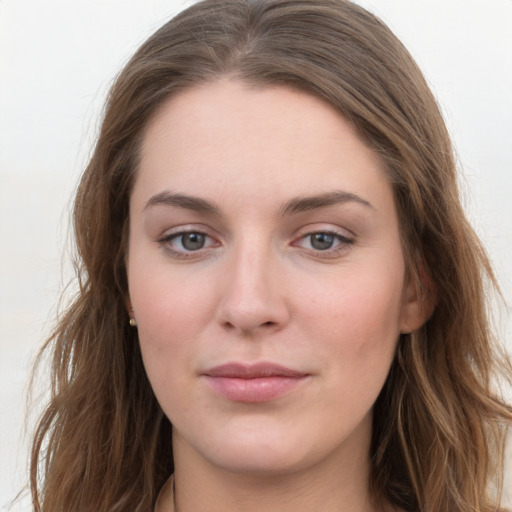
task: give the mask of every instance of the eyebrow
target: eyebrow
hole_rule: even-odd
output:
[[[373,205],[368,201],[355,194],[343,191],[333,191],[327,193],[311,196],[298,197],[290,200],[280,210],[281,215],[288,215],[327,207],[337,205],[353,202],[364,206],[371,209],[374,209]]]
[[[220,215],[220,208],[213,203],[204,199],[192,196],[181,194],[176,194],[165,191],[151,197],[146,204],[145,209],[151,206],[160,205],[164,205],[182,208],[202,213],[206,213],[214,215]]]
[[[280,215],[285,216],[327,207],[354,202],[369,208],[374,209],[371,203],[355,194],[343,191],[334,191],[312,196],[302,196],[291,199],[282,206],[279,211]],[[182,208],[198,212],[217,216],[221,216],[221,208],[212,202],[198,197],[164,191],[151,197],[144,207],[146,209],[151,206],[159,205],[163,205]]]

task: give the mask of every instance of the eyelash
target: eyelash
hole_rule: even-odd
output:
[[[184,230],[166,235],[157,241],[173,256],[178,259],[186,259],[201,255],[211,247],[216,247],[221,244],[213,239],[213,238],[203,231],[197,230]],[[335,231],[322,230],[312,231],[302,235],[290,245],[301,248],[313,255],[322,258],[333,258],[339,255],[339,253],[345,250],[354,243],[354,239],[341,234]],[[329,247],[325,249],[305,248],[301,246],[300,242],[307,240],[309,238],[311,245],[312,237],[316,235],[320,235],[334,238],[332,243],[339,242],[333,247]],[[204,238],[207,245],[194,250],[188,250],[182,246],[185,235],[197,235]],[[181,243],[182,249],[176,249],[170,244],[177,239],[181,239]],[[210,240],[209,244],[206,240]]]
[[[309,253],[321,258],[334,258],[338,256],[340,252],[347,250],[349,246],[354,243],[354,239],[341,234],[335,231],[323,230],[316,231],[312,231],[300,236],[292,245],[301,247],[300,246],[299,242],[309,239],[311,244],[313,235],[321,235],[331,237],[338,242],[334,247],[330,247],[323,250],[312,248],[306,249]]]
[[[170,252],[173,257],[180,259],[185,259],[200,255],[204,250],[216,244],[213,238],[203,231],[197,230],[182,230],[184,231],[175,232],[164,236],[157,242],[164,247],[166,251]],[[186,235],[198,235],[207,240],[213,241],[215,243],[211,243],[206,247],[201,247],[196,250],[188,250],[185,248],[181,249],[177,249],[172,246],[172,242],[177,239],[181,239],[181,245],[183,248],[183,240]]]

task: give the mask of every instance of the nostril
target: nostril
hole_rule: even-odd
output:
[[[252,327],[244,326],[246,327],[242,326],[237,327],[233,322],[227,321],[223,323],[223,327],[228,330],[236,330],[240,329],[242,331],[246,331],[248,332],[258,328],[258,326],[250,326]],[[267,321],[260,324],[259,323],[259,328],[272,328],[279,324],[273,321]]]

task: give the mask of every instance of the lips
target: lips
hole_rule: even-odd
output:
[[[210,368],[202,375],[207,383],[214,392],[231,401],[251,403],[266,402],[274,400],[290,392],[298,386],[309,377],[308,373],[298,371],[272,363],[260,363],[253,365],[247,365],[235,363],[231,363]]]

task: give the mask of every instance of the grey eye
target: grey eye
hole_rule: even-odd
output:
[[[205,235],[201,233],[193,232],[185,233],[179,236],[181,240],[181,244],[184,249],[188,251],[194,251],[199,250],[203,248],[205,244]]]
[[[311,247],[317,250],[326,250],[331,249],[333,245],[335,240],[335,236],[331,234],[327,233],[315,233],[310,235],[310,239]]]

